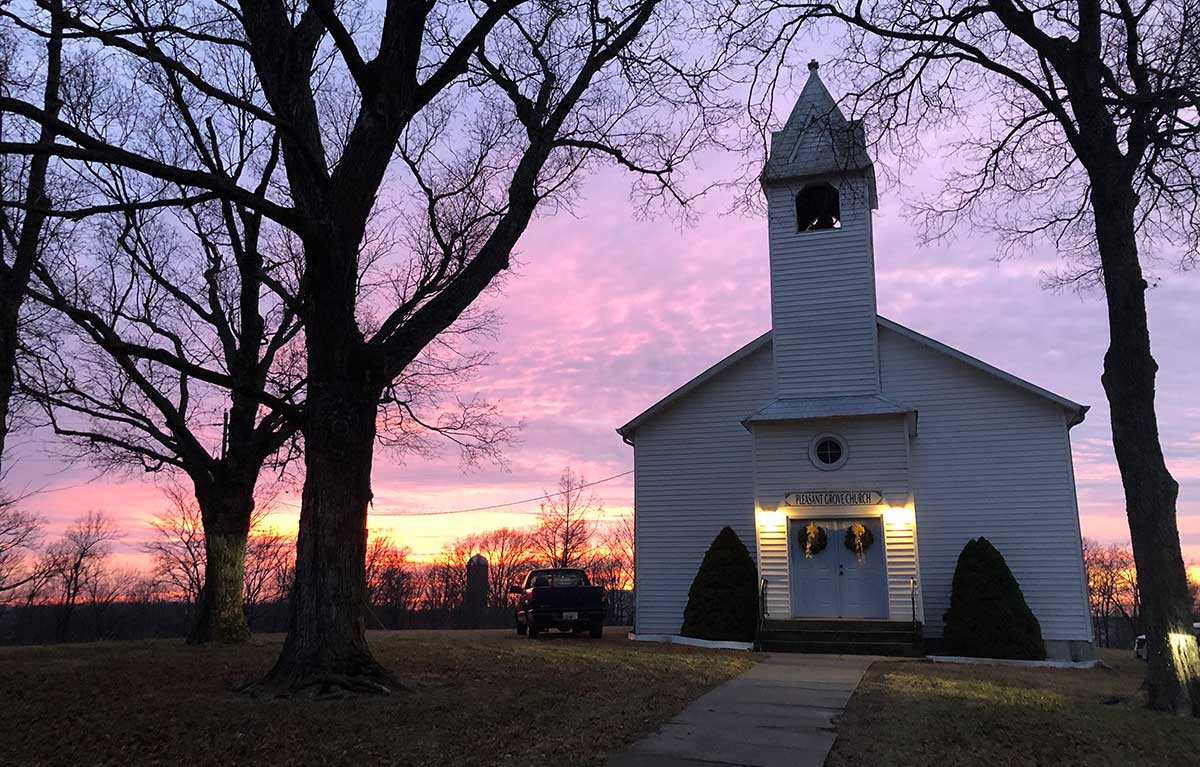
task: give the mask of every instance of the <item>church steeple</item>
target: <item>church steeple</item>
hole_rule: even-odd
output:
[[[773,344],[778,397],[785,399],[878,394],[879,384],[871,210],[877,207],[875,177],[861,122],[847,120],[820,78],[816,61],[809,64],[810,76],[782,129],[772,134],[770,152],[760,180],[767,200],[771,269]]]
[[[770,152],[761,177],[762,184],[846,173],[860,173],[866,176],[870,207],[877,208],[874,167],[866,149],[865,134],[861,121],[848,121],[820,77],[818,61],[812,59],[808,66],[810,74],[783,128],[772,133]]]

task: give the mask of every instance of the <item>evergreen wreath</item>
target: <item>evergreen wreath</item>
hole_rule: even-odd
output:
[[[828,544],[828,538],[826,530],[822,527],[811,522],[806,525],[802,534],[802,540],[804,549],[805,557],[810,558],[825,549]]]
[[[847,549],[853,552],[860,561],[864,558],[865,552],[874,544],[874,537],[872,531],[867,527],[861,523],[853,523],[846,530],[844,540],[844,544]]]

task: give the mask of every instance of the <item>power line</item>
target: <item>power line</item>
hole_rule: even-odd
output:
[[[601,484],[626,476],[633,473],[632,469],[615,475],[580,485],[569,490],[558,491],[527,499],[480,507],[443,511],[421,512],[376,512],[371,516],[397,516],[401,517],[416,516],[439,516],[491,510],[525,504],[549,499],[555,496],[562,495],[568,492]]]

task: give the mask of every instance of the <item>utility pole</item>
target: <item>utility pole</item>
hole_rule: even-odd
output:
[[[220,460],[223,461],[226,455],[228,438],[228,432],[229,412],[227,409],[223,411],[222,434],[220,456]]]

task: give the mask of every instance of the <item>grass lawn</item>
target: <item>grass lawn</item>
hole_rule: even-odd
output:
[[[176,640],[0,649],[0,765],[26,765],[386,765],[600,764],[605,754],[656,728],[701,693],[748,668],[753,662],[749,654],[630,642],[614,627],[603,641],[568,636],[529,641],[507,631],[374,633],[370,641],[377,658],[409,686],[394,696],[328,701],[252,701],[231,690],[266,671],[278,652],[283,637],[257,637],[251,646],[238,648],[191,648]]]
[[[853,695],[826,767],[937,765],[976,767],[1103,765],[1128,767],[1200,764],[1200,722],[1149,712],[1136,701],[1107,705],[1103,701],[1134,696],[1140,685],[1145,666],[1128,651],[1111,651],[1103,657],[1112,670],[1021,669],[998,666],[970,666],[915,661],[874,663]]]

